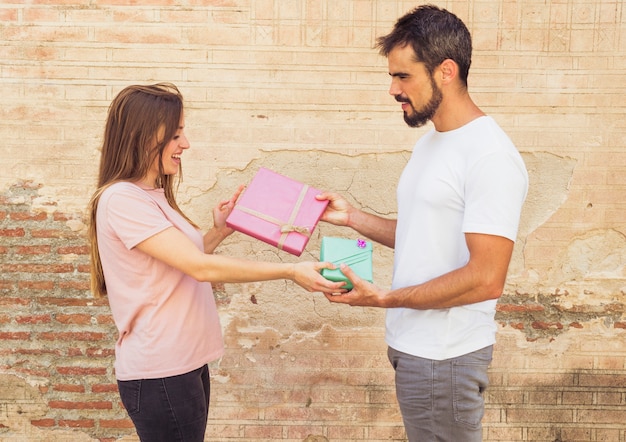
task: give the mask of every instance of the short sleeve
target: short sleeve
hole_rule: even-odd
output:
[[[465,212],[463,226],[463,233],[481,233],[502,236],[514,241],[516,240],[521,211],[528,189],[528,178],[526,169],[522,159],[517,152],[500,151],[486,154],[475,162],[469,172],[465,190]]]
[[[168,220],[158,204],[139,188],[131,184],[124,183],[120,185],[114,185],[102,194],[98,207],[98,221],[106,226],[106,233],[117,236],[127,248],[131,249],[144,240],[172,226],[172,223]]]

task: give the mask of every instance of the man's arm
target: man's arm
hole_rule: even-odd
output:
[[[395,246],[395,234],[397,222],[395,219],[388,219],[364,212],[352,206],[342,197],[335,193],[326,192],[315,197],[319,200],[328,200],[329,203],[320,220],[336,225],[349,227],[371,240],[392,248]]]
[[[341,295],[326,295],[330,301],[357,306],[367,306],[388,308],[403,307],[423,310],[447,308],[475,303],[500,297],[504,288],[508,267],[512,254],[514,242],[504,237],[484,234],[469,233],[465,235],[470,255],[468,263],[462,267],[421,284],[389,291],[381,289],[361,279],[348,268],[341,269],[352,282],[355,287],[348,293]]]

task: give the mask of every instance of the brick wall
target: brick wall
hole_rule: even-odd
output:
[[[187,133],[193,145],[184,158],[185,178],[178,197],[185,211],[203,227],[210,225],[211,208],[264,165],[320,188],[339,190],[364,209],[391,216],[395,214],[394,185],[415,139],[424,131],[407,128],[387,90],[386,62],[372,48],[375,39],[418,2],[358,0],[203,0],[128,0],[4,1],[0,5],[0,132],[3,172],[0,176],[0,430],[1,441],[91,441],[137,440],[118,398],[112,369],[115,334],[106,299],[94,299],[89,292],[85,208],[95,182],[99,146],[107,107],[116,92],[128,84],[174,81],[185,95]],[[532,179],[507,286],[498,308],[499,333],[487,398],[485,441],[626,441],[626,216],[626,11],[622,0],[465,1],[435,1],[459,14],[474,34],[475,53],[469,81],[475,100],[505,128],[522,152]],[[383,311],[330,305],[321,295],[306,293],[288,282],[217,285],[216,290],[227,350],[222,360],[212,364],[212,399],[207,440],[248,441],[282,440],[316,442],[403,440],[404,434],[394,395],[392,372],[385,357]],[[296,259],[241,235],[232,235],[218,252],[255,259],[288,261]],[[390,283],[392,252],[376,247],[374,281],[384,287]],[[301,259],[317,259],[321,235],[347,235],[351,232],[322,224]]]

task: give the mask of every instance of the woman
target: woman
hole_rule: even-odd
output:
[[[300,262],[295,264],[256,262],[211,254],[216,248],[233,231],[225,225],[225,219],[232,210],[242,188],[229,200],[220,202],[213,212],[215,225],[204,236],[192,221],[186,217],[176,203],[174,195],[176,175],[181,171],[181,156],[190,146],[185,134],[182,96],[173,84],[158,84],[149,86],[130,86],[121,91],[111,103],[105,129],[97,189],[90,204],[91,218],[90,231],[91,249],[92,290],[96,296],[107,295],[119,335],[116,344],[115,372],[122,401],[142,441],[203,441],[207,422],[210,386],[207,363],[220,357],[223,352],[223,342],[211,282],[246,282],[288,278],[309,291],[334,292],[342,283],[330,283],[319,274],[320,269],[333,266],[326,263]]]

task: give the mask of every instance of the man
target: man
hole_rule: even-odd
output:
[[[471,58],[471,37],[464,23],[450,12],[426,4],[398,19],[391,34],[377,39],[381,54],[387,57],[391,84],[389,92],[401,105],[406,123],[415,128],[431,121],[435,126],[418,141],[399,181],[397,189],[398,220],[386,219],[358,210],[337,194],[327,192],[317,197],[330,203],[321,220],[337,225],[348,226],[372,240],[395,249],[392,290],[384,290],[361,279],[347,266],[340,267],[355,287],[348,293],[325,294],[331,302],[386,308],[386,339],[389,359],[395,370],[396,391],[409,441],[432,441],[469,442],[482,441],[483,393],[488,384],[487,369],[491,359],[496,330],[494,318],[496,302],[502,293],[518,227],[521,208],[527,192],[528,179],[523,160],[510,140],[491,117],[485,115],[469,97],[467,79]]]

